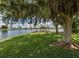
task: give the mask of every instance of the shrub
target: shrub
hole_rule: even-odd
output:
[[[73,21],[72,30],[73,33],[78,33],[79,31],[78,27],[78,23],[75,21]]]
[[[1,29],[8,29],[8,26],[7,25],[3,25],[2,24]]]
[[[46,29],[48,27],[42,26],[41,25],[40,29]]]

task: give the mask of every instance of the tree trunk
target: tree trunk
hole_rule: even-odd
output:
[[[64,26],[64,40],[66,44],[71,44],[71,40],[72,30],[72,18],[68,16],[66,16]]]
[[[11,19],[10,28],[11,30],[13,28],[13,24]]]
[[[58,26],[57,22],[55,26],[56,30],[56,34],[58,34]]]

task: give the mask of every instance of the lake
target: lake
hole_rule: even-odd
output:
[[[4,31],[0,31],[0,40],[2,40],[9,37],[18,35],[23,34],[27,34],[32,32],[36,30],[31,30],[27,29],[29,30],[12,30]]]
[[[30,30],[32,29],[25,29],[27,30],[21,29],[23,30],[12,30],[4,31],[0,31],[0,40],[4,40],[6,38],[11,37],[22,34],[26,34],[31,33],[35,31],[39,30],[41,29],[36,29]],[[48,29],[49,31],[53,32],[57,31],[54,29]],[[59,29],[59,32],[63,32],[63,29]]]

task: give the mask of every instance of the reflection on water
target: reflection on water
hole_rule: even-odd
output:
[[[5,38],[17,35],[22,34],[23,34],[27,33],[25,34],[30,33],[34,31],[38,30],[40,29],[34,29],[32,30],[12,30],[4,31],[0,31],[0,39],[5,39]],[[51,32],[55,32],[57,30],[51,29],[50,30]],[[59,32],[63,32],[63,29],[59,29]]]
[[[1,34],[2,34],[2,38],[6,38],[7,37],[8,31],[2,31]]]
[[[30,33],[35,30],[9,30],[7,31],[0,31],[0,39],[4,39],[8,37],[17,35],[21,34]]]

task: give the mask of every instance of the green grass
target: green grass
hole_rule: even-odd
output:
[[[6,41],[0,42],[0,57],[8,58],[12,57],[10,58],[19,58],[17,57],[22,58],[24,57],[25,59],[26,57],[33,58],[31,57],[40,58],[44,58],[42,57],[47,58],[49,57],[50,59],[51,57],[56,58],[60,58],[61,57],[65,58],[68,57],[66,58],[70,57],[74,57],[72,58],[76,57],[74,58],[79,57],[79,51],[77,50],[70,50],[61,48],[55,47],[52,45],[51,44],[51,43],[57,41],[55,40],[59,40],[63,39],[63,36],[55,34],[56,33],[47,33],[41,32],[43,33],[34,33],[25,35],[21,35],[16,37],[14,37]],[[79,37],[79,36],[75,35],[77,36],[73,36],[75,39],[75,37]]]

